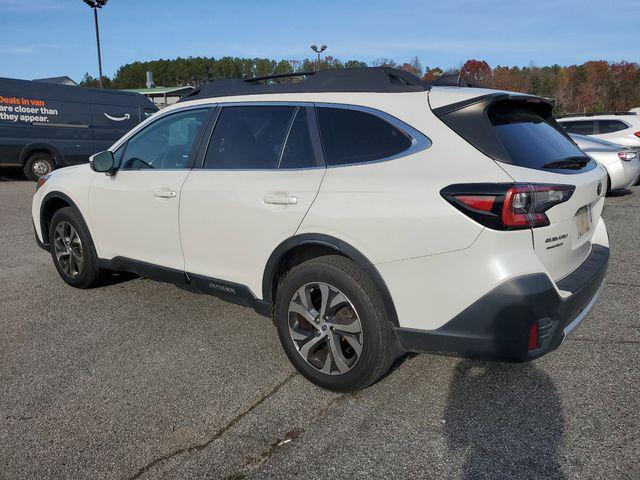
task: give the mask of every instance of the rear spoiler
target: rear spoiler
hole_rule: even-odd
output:
[[[569,138],[567,134],[554,120],[552,114],[554,103],[552,99],[502,91],[497,91],[492,93],[479,96],[433,109],[435,115],[455,132],[481,152],[493,159],[510,163],[511,161],[508,153],[497,137],[495,130],[488,116],[487,112],[490,107],[498,102],[509,101],[531,104],[531,109],[535,111],[546,120],[564,136]]]
[[[484,110],[496,102],[506,100],[517,101],[521,101],[534,104],[540,104],[546,106],[545,110],[549,111],[544,113],[550,116],[556,101],[552,99],[544,97],[540,97],[524,94],[496,91],[496,92],[472,98],[433,109],[433,112],[436,116],[441,117],[450,113],[473,106],[475,106],[474,110],[479,109]]]

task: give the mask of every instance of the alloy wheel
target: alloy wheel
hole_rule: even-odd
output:
[[[304,284],[294,294],[289,305],[288,318],[289,332],[298,352],[305,361],[315,369],[322,373],[333,375],[345,374],[355,366],[361,356],[363,345],[363,333],[361,321],[352,303],[343,293],[333,286],[322,282]]]
[[[75,228],[68,221],[61,221],[56,227],[54,231],[54,242],[53,240],[55,254],[58,264],[65,274],[72,278],[76,278],[81,274],[84,262],[82,242]]]

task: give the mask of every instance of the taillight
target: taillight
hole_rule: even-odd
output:
[[[473,209],[484,211],[492,211],[496,197],[489,195],[484,196],[482,195],[456,195],[456,200],[462,203],[466,206]]]
[[[571,185],[531,184],[458,184],[444,188],[441,192],[442,196],[459,210],[483,225],[490,228],[500,230],[507,230],[539,227],[549,225],[549,220],[545,212],[554,206],[568,200],[576,188]]]
[[[624,161],[630,161],[636,158],[638,153],[630,151],[625,151],[623,152],[619,152],[618,155],[619,158]]]
[[[639,132],[635,132],[634,135],[640,138],[640,130]]]

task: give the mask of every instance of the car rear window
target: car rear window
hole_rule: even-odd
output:
[[[599,134],[606,134],[615,132],[623,130],[629,127],[628,125],[621,121],[617,120],[599,120]]]
[[[508,163],[529,168],[540,169],[553,162],[575,157],[585,157],[580,149],[554,126],[537,112],[522,102],[510,102],[498,102],[488,108],[488,117],[500,142],[506,151],[510,160]]]
[[[575,134],[586,135],[591,135],[595,133],[594,126],[595,128],[595,121],[565,121],[560,123],[560,124],[567,132]]]

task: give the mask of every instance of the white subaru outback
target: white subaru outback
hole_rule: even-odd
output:
[[[152,116],[104,152],[94,155],[89,165],[60,169],[40,181],[32,204],[37,243],[51,253],[55,267],[65,282],[80,289],[95,286],[110,272],[130,272],[247,306],[273,319],[286,354],[301,374],[320,386],[339,391],[359,390],[380,378],[403,352],[428,352],[513,361],[530,361],[558,347],[590,310],[602,288],[609,256],[608,235],[602,217],[607,173],[578,149],[553,119],[550,100],[527,95],[469,87],[462,82],[428,84],[403,71],[381,68],[321,71],[296,82],[282,83],[281,79],[228,80],[206,84],[179,103]]]

